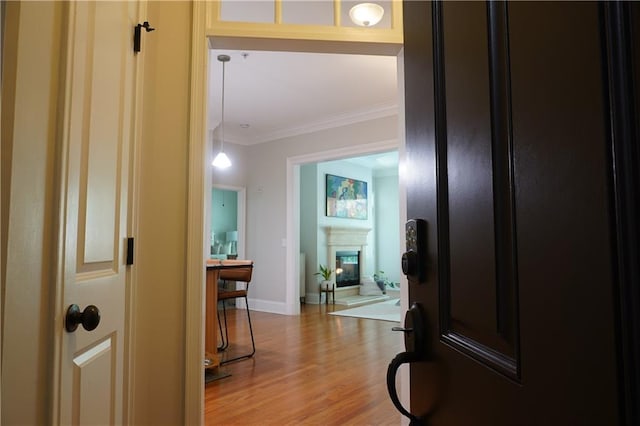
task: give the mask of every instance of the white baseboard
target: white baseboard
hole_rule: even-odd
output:
[[[249,305],[252,311],[256,311],[287,315],[287,307],[285,303],[258,299],[253,299],[249,298]],[[241,309],[245,309],[244,299],[238,297],[237,302],[237,308]]]

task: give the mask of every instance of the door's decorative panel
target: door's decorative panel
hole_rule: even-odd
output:
[[[73,423],[80,425],[114,425],[115,406],[114,371],[115,362],[114,358],[113,341],[109,338],[94,346],[77,354],[73,359],[74,366],[73,379],[75,383],[72,399],[73,413]]]
[[[434,4],[434,35],[436,42],[436,101],[439,106],[436,118],[437,134],[440,259],[441,339],[448,344],[512,378],[518,378],[517,274],[514,211],[513,162],[511,146],[511,131],[507,17],[506,4],[497,2],[447,2]]]
[[[87,51],[84,66],[82,103],[85,107],[82,112],[81,155],[79,190],[78,245],[78,272],[115,270],[119,249],[119,227],[121,162],[123,139],[131,136],[123,133],[126,108],[124,94],[128,80],[125,71],[126,55],[130,53],[127,37],[131,31],[122,27],[122,14],[126,12],[126,7],[108,2],[95,2],[87,5],[85,17],[90,24],[86,28],[88,41],[104,47],[99,50]]]

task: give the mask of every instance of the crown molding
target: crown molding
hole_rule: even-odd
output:
[[[327,117],[320,120],[309,122],[299,125],[262,134],[257,137],[249,138],[245,140],[237,139],[229,142],[241,145],[254,145],[268,142],[276,140],[335,128],[390,116],[398,115],[398,105],[395,103],[382,104],[366,109]]]

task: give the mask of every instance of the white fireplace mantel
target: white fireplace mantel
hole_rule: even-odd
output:
[[[368,233],[371,231],[371,228],[355,228],[343,227],[327,226],[325,229],[327,239],[326,242],[327,246],[366,246]]]

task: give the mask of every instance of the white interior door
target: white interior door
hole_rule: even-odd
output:
[[[94,304],[100,312],[100,322],[93,331],[86,331],[81,324],[74,332],[65,331],[65,321],[55,324],[60,357],[54,398],[57,402],[57,419],[60,424],[107,425],[123,423],[125,336],[126,269],[126,236],[129,208],[130,149],[133,136],[135,56],[132,47],[133,28],[137,23],[137,2],[69,2],[66,67],[64,78],[65,103],[62,126],[61,185],[60,201],[61,229],[59,244],[59,318],[63,320],[69,306],[76,303],[81,311]]]

